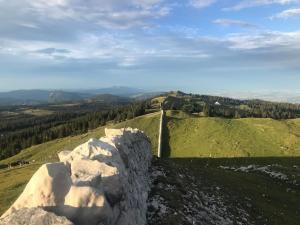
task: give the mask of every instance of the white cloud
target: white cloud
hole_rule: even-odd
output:
[[[190,0],[190,5],[196,8],[198,8],[198,9],[207,7],[215,3],[216,3],[217,0]]]
[[[213,23],[223,26],[235,26],[245,28],[257,28],[257,26],[253,24],[243,21],[238,20],[226,19],[217,19],[213,21]]]
[[[107,29],[111,25],[113,29],[118,27],[123,28],[130,28],[136,26],[140,26],[146,23],[150,20],[155,19],[168,15],[171,9],[169,5],[165,4],[163,0],[88,0],[90,1],[82,0],[24,0],[21,2],[18,0],[10,0],[9,3],[0,1],[0,7],[3,12],[10,11],[14,11],[14,17],[19,17],[27,20],[29,19],[41,22],[47,22],[47,20],[58,20],[84,22],[88,22],[94,24],[102,25],[104,24]],[[7,17],[13,20],[9,14]]]
[[[1,59],[12,58],[29,58],[34,66],[37,59],[58,63],[75,62],[92,62],[96,64],[107,64],[107,67],[112,68],[120,66],[131,67],[142,65],[149,65],[154,61],[164,67],[165,63],[173,62],[172,66],[186,65],[192,63],[208,62],[207,67],[212,66],[216,63],[229,63],[240,60],[250,52],[259,56],[264,55],[265,59],[271,62],[275,55],[273,51],[277,51],[278,62],[287,60],[290,62],[299,61],[300,32],[263,32],[257,29],[250,31],[246,34],[237,34],[224,37],[207,37],[203,35],[203,28],[196,23],[191,25],[176,25],[172,23],[165,25],[160,24],[156,27],[153,23],[154,20],[168,15],[171,9],[165,0],[91,0],[87,1],[79,0],[58,0],[54,1],[38,0],[11,0],[9,1],[0,1],[1,14],[0,20],[4,21],[0,26],[0,53]],[[219,19],[212,22],[224,26],[236,26],[250,28],[255,26],[244,21],[227,19]],[[198,9],[209,5],[216,1],[198,1]],[[142,28],[148,29],[134,29],[125,31],[119,29]],[[252,60],[262,64],[264,60]]]
[[[27,28],[35,29],[39,29],[39,28],[36,24],[32,23],[23,22],[20,22],[16,23],[16,25]]]
[[[105,63],[111,63],[117,66],[128,67],[140,65],[144,61],[158,59],[163,60],[178,59],[205,59],[211,57],[202,48],[201,46],[196,47],[186,42],[183,46],[181,38],[175,39],[170,36],[153,36],[149,37],[145,36],[138,39],[133,39],[130,36],[105,33],[100,35],[90,34],[83,34],[77,42],[61,43],[42,41],[18,41],[14,40],[0,39],[0,55],[21,56],[25,58],[53,60],[58,62],[62,62],[70,60],[83,61],[97,61]],[[194,43],[191,39],[189,42]]]
[[[300,1],[298,0],[244,0],[235,5],[227,8],[224,8],[224,10],[231,10],[236,11],[248,8],[257,7],[262,6],[275,4],[284,5],[295,3],[299,3]]]
[[[248,50],[269,49],[273,50],[285,48],[295,52],[297,48],[299,52],[300,46],[300,31],[292,32],[275,32],[271,31],[273,32],[266,32],[255,35],[243,34],[235,34],[231,36],[227,39],[229,41],[231,50],[232,49],[243,50]]]
[[[283,19],[290,18],[300,18],[300,8],[293,8],[295,9],[291,9],[285,10],[279,13],[274,16],[271,17],[271,19],[278,18],[285,18]]]

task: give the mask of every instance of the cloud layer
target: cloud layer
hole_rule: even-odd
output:
[[[244,28],[257,28],[257,26],[253,24],[243,21],[239,20],[227,19],[217,19],[213,21],[213,23],[223,26],[236,26]]]
[[[233,6],[231,6],[223,9],[228,10],[236,10],[236,11],[249,8],[257,7],[261,6],[274,5],[274,4],[281,5],[288,5],[294,3],[299,3],[300,1],[298,0],[244,0],[239,2]]]
[[[276,72],[280,70],[284,70],[291,74],[300,69],[300,29],[293,29],[283,24],[277,28],[275,23],[290,23],[290,18],[299,18],[300,13],[297,0],[249,0],[223,2],[215,0],[188,0],[184,2],[177,2],[166,0],[51,0],[14,0],[6,1],[0,0],[0,65],[1,69],[0,76],[21,76],[25,74],[48,74],[66,76],[70,74],[76,74],[81,75],[87,72],[95,76],[99,74],[110,74],[111,82],[115,82],[115,77],[119,78],[125,74],[143,74],[149,80],[152,75],[158,78],[164,75],[172,74],[177,77],[190,72],[190,81],[197,74],[215,74],[241,74],[246,71],[255,70],[260,74]],[[259,12],[257,17],[242,12],[254,7],[258,8],[273,5],[281,6],[279,10],[274,8],[269,16],[264,9]]]

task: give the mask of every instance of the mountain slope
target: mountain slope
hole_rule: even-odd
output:
[[[19,154],[1,161],[0,160],[0,165],[7,164],[19,161],[25,161],[37,163],[41,163],[58,160],[57,153],[64,150],[70,150],[79,145],[85,142],[91,138],[99,138],[104,136],[104,131],[105,127],[100,127],[85,134],[63,138],[51,141],[22,150]],[[128,121],[116,124],[112,124],[105,126],[111,128],[119,128],[128,127],[137,128],[144,131],[151,141],[153,146],[153,154],[157,148],[157,142],[158,136],[157,132],[159,125],[159,113],[153,113],[148,115],[140,116]]]
[[[207,117],[195,117],[176,111],[169,111],[167,114],[167,131],[166,150],[165,154],[171,157],[211,157],[215,158],[226,157],[258,157],[281,156],[300,156],[300,119],[288,120],[279,120],[256,118],[230,119]]]
[[[3,105],[19,105],[23,104],[30,105],[45,103],[57,103],[62,102],[79,101],[89,96],[88,94],[84,94],[71,92],[67,92],[58,90],[51,91],[45,90],[15,90],[17,91],[4,92],[0,92],[0,104]]]
[[[251,156],[259,157],[274,156],[300,156],[300,119],[279,121],[270,119],[255,119],[251,118],[243,119],[231,119],[215,118],[197,117],[178,111],[168,111],[166,128],[164,131],[164,144],[163,148],[164,156],[187,158],[190,157],[214,157],[218,158],[222,157]],[[0,182],[0,214],[12,203],[22,190],[31,176],[42,163],[49,162],[57,160],[57,152],[72,149],[80,144],[85,142],[92,137],[98,138],[104,135],[104,127],[100,127],[85,134],[76,136],[72,136],[44,143],[24,150],[20,153],[10,158],[0,161],[0,180],[5,182]],[[142,116],[117,124],[111,124],[106,127],[118,128],[129,127],[138,128],[144,131],[151,141],[153,153],[156,154],[160,113],[154,113]],[[31,163],[22,167],[15,167],[9,170],[5,169],[1,169],[7,164],[17,162],[22,160]]]
[[[163,135],[164,149],[165,156],[176,157],[244,157],[253,156],[257,157],[270,156],[300,156],[300,119],[286,120],[261,119],[255,118],[230,119],[207,117],[198,117],[187,114],[180,111],[167,111],[167,123],[165,127]],[[56,159],[56,153],[66,149],[71,149],[93,137],[97,138],[104,135],[104,127],[100,127],[83,135],[73,136],[55,140],[28,148],[16,155],[5,160],[0,161],[0,165],[14,162],[22,160],[29,161],[35,160],[43,162]],[[108,125],[107,127],[116,128],[130,127],[137,128],[144,131],[151,140],[153,147],[153,153],[156,154],[159,122],[159,113],[154,113],[142,116],[121,123]]]
[[[102,102],[111,103],[123,103],[130,102],[131,100],[130,98],[117,96],[116,95],[106,94],[100,94],[96,95],[86,100],[89,102],[100,102],[104,103]]]
[[[135,88],[126,87],[122,86],[112,86],[114,87],[102,88],[98,89],[94,89],[78,90],[78,92],[87,93],[93,95],[108,94],[120,96],[125,97],[129,97],[140,94],[145,93],[145,91],[141,89]]]

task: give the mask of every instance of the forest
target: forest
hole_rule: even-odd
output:
[[[32,116],[21,113],[11,118],[8,116],[1,116],[0,131],[0,159],[4,159],[19,153],[21,150],[31,146],[67,136],[81,134],[86,132],[99,126],[104,126],[109,121],[113,121],[118,122],[145,114],[150,103],[146,101],[142,101],[138,102],[106,105],[101,107],[96,107],[95,103],[89,105],[85,103],[84,107],[75,106],[69,107],[61,107],[56,111],[49,115],[37,116]],[[43,109],[53,109],[53,106],[45,106],[44,104]],[[18,110],[16,106],[14,110]],[[1,112],[4,112],[3,107]]]

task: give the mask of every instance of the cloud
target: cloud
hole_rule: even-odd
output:
[[[63,54],[70,53],[70,51],[66,49],[62,49],[50,48],[46,48],[44,49],[40,49],[34,52],[48,55],[60,54]]]
[[[249,34],[242,33],[228,35],[227,37],[221,38],[202,36],[198,33],[191,34],[184,29],[175,29],[163,34],[140,35],[138,38],[125,34],[114,34],[110,32],[100,34],[86,33],[81,35],[77,41],[68,43],[61,43],[41,41],[16,41],[0,39],[0,59],[19,58],[21,61],[26,59],[26,64],[35,67],[37,62],[41,61],[46,65],[60,65],[60,69],[76,70],[80,65],[89,64],[89,71],[94,70],[105,71],[120,68],[128,69],[131,68],[147,70],[174,70],[174,68],[188,71],[193,68],[199,70],[225,70],[231,68],[237,70],[244,68],[284,68],[288,69],[295,68],[299,69],[300,51],[300,31],[292,32],[263,32],[259,31]]]
[[[299,3],[300,1],[298,0],[244,0],[235,5],[227,8],[224,8],[225,11],[238,11],[243,9],[256,7],[270,5],[277,4],[282,5],[286,5],[294,3]]]
[[[271,19],[278,18],[285,18],[283,19],[292,18],[300,18],[300,8],[295,8],[291,9],[285,10],[271,17]]]
[[[216,0],[190,0],[189,4],[193,7],[199,9],[207,7],[212,5],[218,1]]]
[[[39,29],[39,27],[35,24],[33,23],[20,22],[16,23],[16,24],[22,27],[34,29]]]
[[[54,1],[38,0],[11,0],[9,1],[0,1],[1,14],[0,21],[5,21],[0,24],[0,61],[6,68],[10,67],[3,63],[8,60],[20,60],[19,66],[25,63],[33,72],[35,68],[43,68],[47,71],[49,64],[57,66],[56,69],[77,71],[79,66],[88,64],[92,66],[82,66],[81,70],[94,70],[98,73],[118,68],[126,70],[136,68],[146,70],[158,71],[157,67],[164,71],[177,69],[190,71],[194,69],[201,70],[210,70],[220,68],[236,67],[232,62],[238,62],[237,69],[241,65],[245,67],[249,65],[254,67],[267,65],[271,67],[299,67],[300,53],[299,47],[300,32],[264,32],[258,29],[250,30],[246,33],[227,35],[225,37],[203,36],[203,29],[197,23],[179,25],[172,23],[157,24],[156,20],[168,15],[173,11],[167,1],[159,0],[91,0],[87,1],[79,0],[58,0]],[[236,26],[246,28],[254,28],[253,24],[242,21],[227,19],[218,19],[213,22],[222,26]],[[198,1],[198,9],[212,4],[216,1]],[[39,66],[38,62],[42,62],[43,66]],[[11,68],[15,68],[14,62],[12,64]]]
[[[235,26],[245,28],[257,28],[257,26],[253,24],[243,21],[238,20],[226,19],[217,19],[213,21],[213,23],[223,26]]]
[[[265,51],[268,50],[273,51],[285,49],[291,52],[299,52],[300,48],[300,31],[290,32],[282,32],[268,31],[270,32],[265,32],[254,35],[244,34],[235,34],[226,39],[229,41],[231,49],[246,50],[257,50],[261,49]]]
[[[10,0],[8,4],[7,1],[0,1],[0,7],[3,12],[3,17],[9,22],[17,19],[22,21],[25,20],[27,24],[47,23],[47,20],[53,21],[58,20],[68,22],[85,22],[102,26],[109,29],[111,25],[111,29],[137,27],[142,26],[152,20],[168,15],[172,8],[163,1],[165,0],[109,0],[111,1],[103,0],[91,0],[87,1],[83,0],[25,0],[21,1],[17,0]],[[11,12],[15,12],[12,15]]]

